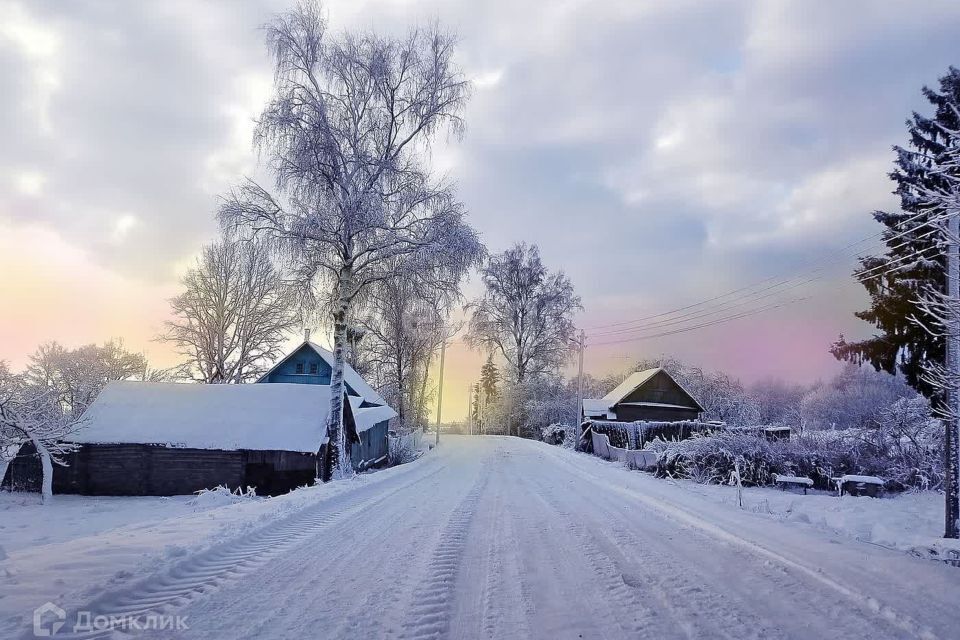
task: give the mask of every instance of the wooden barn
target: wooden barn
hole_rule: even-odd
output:
[[[274,495],[312,482],[316,476],[317,453],[326,440],[325,432],[329,409],[332,354],[307,341],[260,380],[264,384],[210,385],[123,381],[109,383],[84,415],[84,426],[69,437],[80,449],[66,457],[67,466],[54,466],[54,492],[93,495],[177,495],[223,485],[233,488],[253,486],[259,494]],[[386,462],[388,452],[388,423],[396,414],[353,369],[347,366],[344,417],[354,468],[363,469]],[[19,490],[39,490],[39,462],[26,445],[10,466],[3,483]]]
[[[689,393],[667,372],[660,367],[633,373],[614,389],[599,399],[583,399],[582,420],[601,420],[622,422],[645,421],[658,422],[697,421],[704,410],[695,398]]]

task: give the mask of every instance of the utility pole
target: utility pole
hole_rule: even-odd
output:
[[[472,411],[473,407],[472,384],[468,384],[468,396],[467,394],[468,406],[467,420],[468,426],[468,434],[472,436],[473,435],[473,413]]]
[[[957,538],[960,534],[957,523],[960,518],[960,458],[958,458],[958,443],[960,412],[958,412],[960,397],[957,386],[960,378],[960,310],[953,308],[960,303],[960,217],[960,211],[955,210],[950,212],[947,222],[947,291],[945,320],[947,321],[946,342],[946,398],[947,408],[944,425],[945,485],[945,538]]]
[[[440,435],[440,426],[442,402],[443,381],[444,361],[446,338],[441,343],[440,365],[439,370],[438,393],[437,419],[436,426],[436,438],[435,442],[437,446],[439,445]]]
[[[585,344],[585,331],[581,329],[578,339],[572,340],[579,350],[578,385],[577,404],[575,414],[576,415],[574,428],[575,430],[574,435],[579,441],[580,433],[580,425],[582,413],[583,391],[583,364]]]

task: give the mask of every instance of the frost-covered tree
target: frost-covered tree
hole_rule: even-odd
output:
[[[157,339],[173,344],[185,361],[180,370],[181,376],[207,384],[248,382],[257,378],[282,354],[282,348],[290,332],[298,323],[294,300],[289,287],[271,261],[269,252],[262,242],[226,238],[204,248],[195,265],[182,279],[183,292],[170,300],[174,320],[166,322],[166,331]]]
[[[951,130],[944,124],[939,124],[949,143],[938,153],[917,160],[928,163],[930,176],[937,178],[918,190],[918,196],[929,210],[942,212],[941,220],[932,221],[940,257],[946,261],[945,287],[941,288],[929,283],[921,289],[914,312],[909,319],[934,338],[945,343],[945,356],[942,363],[930,363],[920,379],[937,392],[934,396],[936,412],[943,420],[944,491],[945,495],[945,538],[960,538],[960,434],[960,127]],[[960,120],[960,106],[951,103],[950,107],[956,117]]]
[[[764,379],[753,384],[749,389],[749,393],[755,401],[759,415],[758,419],[761,424],[780,425],[794,427],[799,427],[799,413],[798,408],[807,389],[804,385],[793,384],[777,379]]]
[[[155,377],[157,372],[149,369],[145,355],[127,351],[121,340],[111,340],[101,345],[89,344],[71,350],[54,341],[40,345],[31,357],[24,375],[26,384],[35,389],[49,390],[65,414],[79,417],[96,398],[109,381],[136,379],[142,380]]]
[[[467,341],[470,347],[499,351],[507,362],[511,382],[522,383],[530,377],[553,372],[570,356],[570,338],[574,332],[573,314],[582,306],[568,277],[561,271],[550,273],[542,263],[538,246],[520,243],[500,254],[491,256],[481,272],[485,289],[484,294],[469,305],[471,312]]]
[[[915,395],[903,379],[865,366],[859,366],[850,363],[828,383],[816,385],[804,395],[801,405],[802,416],[806,428],[815,430],[836,429],[866,429],[875,424],[879,412],[900,399]]]
[[[369,337],[367,352],[371,367],[376,373],[381,391],[398,414],[398,422],[401,430],[413,430],[428,423],[427,409],[429,369],[431,361],[443,337],[443,316],[438,299],[430,300],[428,294],[419,290],[412,278],[401,276],[383,281],[373,288],[365,304],[367,315],[362,322]]]
[[[31,384],[27,376],[12,374],[6,363],[0,360],[0,480],[5,474],[9,463],[24,443],[32,443],[40,459],[42,472],[41,496],[44,503],[50,502],[52,495],[53,464],[62,464],[61,455],[75,450],[76,446],[63,442],[64,438],[77,429],[82,423],[82,419],[77,419],[71,412],[65,412],[55,388]]]
[[[317,307],[329,311],[333,327],[334,360],[326,453],[321,476],[352,472],[342,424],[343,371],[347,326],[353,307],[376,283],[396,276],[398,272],[415,273],[425,265],[440,266],[442,274],[460,277],[483,252],[478,235],[465,221],[465,213],[449,182],[436,179],[429,169],[428,147],[435,134],[445,130],[458,135],[463,129],[462,111],[469,94],[469,84],[453,61],[456,39],[436,29],[414,29],[401,39],[365,32],[330,35],[319,3],[305,2],[266,26],[267,44],[274,61],[274,94],[259,118],[254,141],[276,175],[275,193],[249,180],[228,197],[220,213],[225,224],[269,238]]]
[[[495,398],[497,395],[500,376],[499,371],[495,364],[491,353],[484,364],[481,368],[480,384],[487,399],[489,400]]]
[[[471,398],[471,403],[470,407],[471,415],[474,431],[474,433],[484,433],[483,426],[483,422],[481,412],[481,386],[478,382],[470,386]]]
[[[856,362],[867,362],[890,373],[902,373],[910,385],[936,402],[936,388],[922,376],[932,364],[942,363],[945,358],[943,337],[926,331],[910,317],[917,316],[924,325],[935,320],[916,305],[917,297],[926,290],[945,291],[945,261],[942,253],[935,249],[942,240],[931,233],[930,221],[941,218],[945,212],[942,206],[929,202],[922,192],[929,189],[938,190],[944,186],[944,174],[937,170],[938,159],[953,141],[952,131],[960,130],[960,69],[951,67],[939,82],[939,90],[924,87],[923,93],[935,110],[930,117],[915,112],[906,123],[910,140],[906,147],[894,147],[896,154],[895,167],[890,176],[896,183],[896,193],[900,198],[900,212],[875,211],[872,216],[887,229],[883,232],[887,248],[884,255],[865,257],[856,273],[871,298],[870,308],[855,315],[877,326],[879,335],[857,342],[846,342],[842,336],[832,349],[835,357]]]

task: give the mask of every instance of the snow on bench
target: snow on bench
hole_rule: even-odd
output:
[[[790,476],[786,475],[774,474],[773,476],[774,482],[780,485],[783,490],[789,485],[795,485],[802,486],[805,494],[806,494],[808,488],[814,487],[814,483],[812,479],[805,477]]]
[[[882,492],[885,482],[882,478],[864,475],[847,474],[837,478],[831,478],[838,489],[838,495],[843,496],[845,492],[854,495],[866,495],[875,497]]]

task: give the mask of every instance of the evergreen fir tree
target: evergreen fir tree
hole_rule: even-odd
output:
[[[943,363],[945,355],[944,340],[927,333],[911,316],[928,326],[931,321],[916,304],[924,289],[943,291],[945,287],[945,262],[941,252],[928,251],[929,259],[911,260],[905,256],[933,248],[938,241],[938,235],[927,235],[932,228],[925,222],[944,214],[941,209],[926,207],[918,194],[920,189],[937,187],[942,179],[930,173],[936,159],[950,143],[941,126],[957,131],[960,125],[960,70],[951,66],[948,73],[939,80],[939,91],[924,87],[923,94],[934,107],[934,115],[928,118],[915,112],[906,123],[910,138],[908,148],[896,147],[895,169],[889,176],[898,184],[895,192],[901,199],[901,212],[875,211],[873,217],[887,227],[883,237],[888,249],[883,255],[865,257],[854,275],[860,275],[869,270],[873,273],[884,273],[883,277],[871,277],[862,281],[871,298],[871,307],[855,315],[875,325],[881,332],[871,338],[857,342],[846,342],[842,335],[830,350],[837,358],[858,363],[867,362],[890,373],[901,372],[910,385],[937,402],[937,391],[921,377],[930,363]],[[887,274],[887,264],[896,267]]]
[[[499,382],[499,372],[492,359],[492,352],[483,366],[481,370],[481,379],[480,383],[482,387],[487,402],[497,397],[497,386]]]

